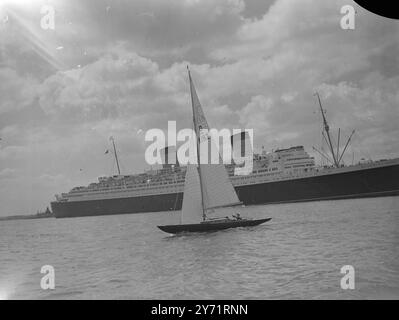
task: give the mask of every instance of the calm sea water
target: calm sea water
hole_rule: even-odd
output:
[[[245,214],[254,217],[273,217],[269,223],[258,227],[233,229],[207,234],[195,234],[183,236],[170,236],[157,229],[155,225],[179,222],[179,212],[175,212],[75,218],[7,221],[0,222],[0,298],[19,299],[256,299],[364,299],[399,299],[399,197],[332,201],[248,207]],[[55,270],[55,290],[41,290],[40,285],[41,275],[40,270],[43,265],[52,265]],[[355,269],[355,290],[342,290],[340,286],[341,275],[340,270],[343,265],[352,265]]]

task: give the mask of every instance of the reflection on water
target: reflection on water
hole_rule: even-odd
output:
[[[159,230],[156,225],[179,223],[179,213],[158,213],[76,218],[6,221],[0,223],[0,298],[23,299],[185,299],[300,299],[304,298],[319,299],[399,298],[398,230],[399,222],[399,196],[388,198],[362,199],[248,207],[243,215],[255,217],[273,217],[267,224],[255,227],[231,229],[212,233],[171,236]],[[48,264],[55,268],[55,290],[44,290],[40,289],[41,267]],[[343,265],[352,265],[355,269],[355,290],[342,290],[340,286],[341,277],[340,270]]]

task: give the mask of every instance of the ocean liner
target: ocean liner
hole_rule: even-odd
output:
[[[356,164],[345,165],[342,159],[353,134],[348,138],[341,153],[339,145],[340,131],[338,133],[338,142],[336,149],[333,144],[324,110],[319,97],[316,93],[323,120],[323,137],[330,154],[314,147],[315,151],[327,161],[328,165],[316,166],[314,158],[309,155],[302,146],[296,146],[267,153],[253,154],[253,171],[247,175],[234,175],[235,164],[226,165],[226,169],[240,201],[245,205],[253,205],[339,199],[390,196],[399,195],[399,158],[374,161],[364,159]],[[56,195],[56,201],[51,202],[52,210],[56,218],[137,213],[181,210],[182,206],[185,177],[187,167],[168,163],[169,148],[165,148],[164,164],[161,169],[147,171],[141,174],[129,175],[121,175],[114,140],[112,139],[114,154],[119,174],[109,177],[99,177],[98,182],[85,186],[76,187],[67,193]],[[240,134],[240,139],[245,140],[245,134]],[[233,136],[232,143],[234,152]]]

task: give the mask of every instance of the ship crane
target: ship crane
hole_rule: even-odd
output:
[[[342,153],[340,155],[340,150],[339,148],[341,131],[339,127],[338,134],[338,141],[336,151],[335,153],[330,133],[330,128],[325,115],[325,111],[322,106],[321,100],[318,92],[314,93],[317,97],[322,116],[324,130],[327,134],[322,133],[324,139],[329,147],[332,158],[332,162],[326,154],[314,147],[312,148],[316,151],[324,158],[326,159],[336,167],[340,167],[341,161],[352,138],[356,130],[353,130],[346,143]]]

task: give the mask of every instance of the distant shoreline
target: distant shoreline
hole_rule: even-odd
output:
[[[42,214],[24,215],[18,215],[12,216],[0,217],[0,221],[19,220],[25,220],[36,219],[51,218],[55,218],[53,214],[52,213],[50,214]]]

